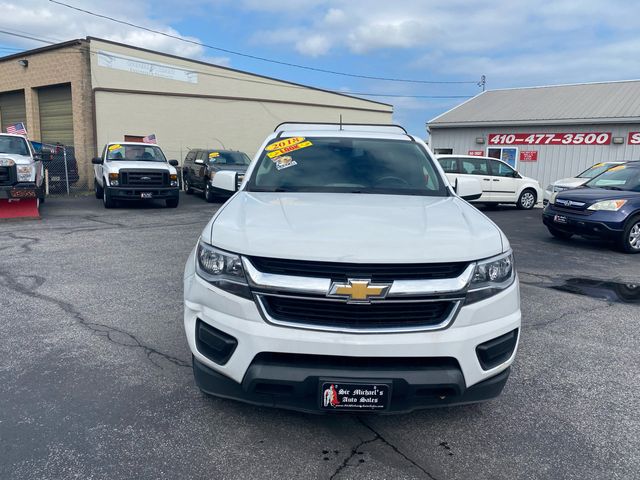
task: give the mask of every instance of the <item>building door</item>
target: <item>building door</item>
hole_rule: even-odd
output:
[[[38,95],[40,115],[41,142],[53,144],[58,143],[69,146],[74,146],[73,118],[72,107],[71,87],[69,84],[47,87],[43,87],[38,90]]]
[[[11,125],[21,122],[23,122],[29,133],[29,127],[26,122],[26,117],[25,96],[23,90],[22,90],[0,94],[0,124],[1,132],[6,132],[6,128]]]

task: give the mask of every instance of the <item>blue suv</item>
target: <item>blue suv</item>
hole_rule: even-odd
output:
[[[623,251],[629,253],[640,253],[640,162],[636,161],[617,166],[594,178],[579,188],[563,191],[553,195],[543,213],[543,221],[552,235],[558,238],[567,239],[575,234],[587,237],[596,237],[614,240]]]

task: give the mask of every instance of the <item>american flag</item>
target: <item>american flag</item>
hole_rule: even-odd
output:
[[[7,126],[6,131],[10,134],[16,134],[27,135],[27,132],[24,123],[20,122],[15,124]]]
[[[150,134],[152,135],[144,136],[142,140],[145,143],[157,144],[155,134]]]

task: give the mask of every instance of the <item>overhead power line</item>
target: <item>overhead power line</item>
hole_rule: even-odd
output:
[[[202,75],[228,79],[236,81],[261,84],[278,87],[299,89],[316,88],[326,92],[353,96],[357,95],[371,97],[408,98],[433,99],[456,99],[469,98],[472,96],[454,95],[449,96],[445,95],[425,95],[395,94],[360,92],[341,91],[315,87],[310,87],[302,85],[289,84],[285,82],[274,79],[270,81],[268,80],[252,79],[235,76],[203,71],[204,70],[190,70]],[[27,32],[21,34],[4,30],[0,30],[0,34],[25,38],[53,45],[57,42],[33,36]],[[67,48],[72,48],[77,51],[66,53],[79,53],[83,51],[91,55],[97,55],[97,52],[92,52],[89,48],[81,46],[70,46]]]
[[[280,65],[334,75],[371,80],[423,84],[477,84],[478,80],[470,81],[438,81],[394,78],[370,76],[325,69],[287,62],[277,60],[245,53],[211,45],[139,25],[123,20],[118,19],[107,15],[101,14],[71,5],[55,0],[49,0],[49,2],[77,11],[124,25],[139,29],[187,43],[229,54]]]

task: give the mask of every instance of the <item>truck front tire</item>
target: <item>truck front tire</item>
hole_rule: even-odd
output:
[[[178,206],[179,202],[179,198],[173,198],[171,199],[167,199],[166,202],[166,207],[169,208],[175,208]]]
[[[95,198],[100,199],[103,197],[103,188],[98,184],[97,180],[94,179]]]
[[[108,187],[105,186],[102,190],[103,190],[103,194],[102,195],[104,207],[108,209],[113,208],[114,208],[115,204],[115,202],[112,197]]]

